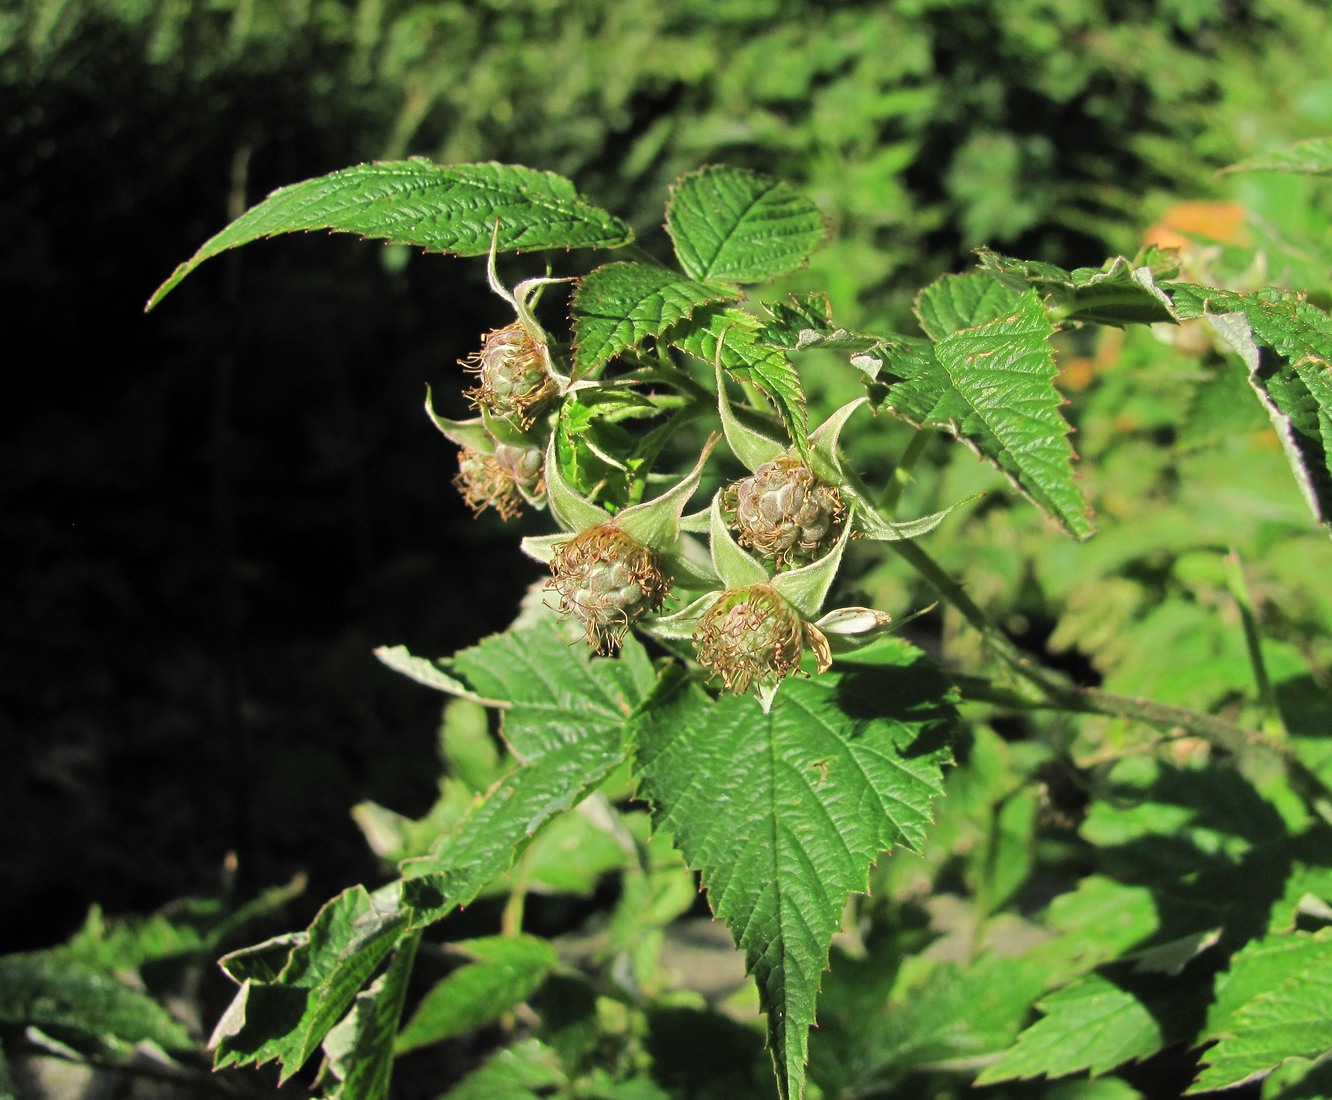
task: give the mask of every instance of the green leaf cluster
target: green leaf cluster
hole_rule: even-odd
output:
[[[219,235],[165,284],[155,301],[202,259],[265,234],[321,226],[455,253],[476,253],[488,218],[491,287],[510,304],[549,377],[548,404],[524,419],[482,404],[474,422],[434,422],[462,447],[524,447],[543,456],[547,507],[563,532],[527,540],[528,552],[551,562],[586,533],[641,540],[671,565],[678,605],[617,623],[612,644],[534,605],[508,630],[439,663],[384,649],[384,662],[452,696],[441,748],[453,771],[420,822],[368,804],[358,815],[375,850],[398,863],[399,878],[374,892],[356,886],[328,902],[309,927],[225,957],[239,991],[212,1038],[219,1066],[277,1063],[286,1081],[322,1050],[327,1095],[387,1097],[394,1058],[495,1023],[522,1036],[458,1085],[458,1094],[673,1095],[672,1073],[659,1048],[670,938],[695,873],[754,981],[780,1095],[868,1096],[925,1080],[942,1095],[963,1085],[1120,1074],[1114,1082],[1058,1084],[1050,1094],[1135,1096],[1133,1066],[1178,1045],[1199,1052],[1194,1092],[1269,1077],[1272,1100],[1296,1089],[1324,1054],[1329,762],[1277,691],[1324,674],[1312,626],[1265,646],[1239,556],[1203,553],[1195,517],[1147,542],[1114,514],[1158,490],[1150,484],[1111,487],[1099,480],[1143,464],[1121,429],[1135,415],[1155,427],[1169,411],[1127,373],[1095,389],[1072,413],[1102,465],[1089,494],[1075,470],[1060,342],[1091,330],[1207,323],[1213,378],[1193,379],[1192,446],[1248,445],[1266,415],[1305,512],[1280,516],[1327,551],[1332,323],[1320,308],[1284,289],[1236,290],[1183,281],[1159,249],[1074,271],[983,250],[978,271],[935,280],[914,301],[920,334],[842,329],[816,294],[767,303],[756,295],[814,254],[826,231],[816,206],[785,185],[750,171],[709,166],[677,181],[666,212],[674,268],[629,243],[627,231],[563,180],[512,166],[367,165],[276,193]],[[938,431],[964,442],[1038,508],[989,513],[1024,539],[1043,515],[1074,537],[1027,556],[1036,579],[1061,602],[1050,645],[1084,645],[1112,690],[1083,688],[1020,650],[984,613],[994,594],[972,596],[914,542],[952,508],[913,525],[893,522],[907,483],[872,484],[850,462],[840,436],[861,404],[894,414],[916,432],[898,467],[906,474]],[[776,459],[801,465],[845,495],[847,517],[834,544],[792,569],[760,562],[732,533],[725,489],[706,512],[683,516],[718,440],[714,432],[687,474],[669,464],[698,421],[719,424],[733,458],[757,472]],[[855,532],[891,547],[986,642],[1004,675],[947,677],[917,646],[896,637],[855,644],[887,617],[862,606],[820,614]],[[570,301],[569,342],[549,336],[533,315],[535,293],[564,279],[544,276],[504,288],[495,253],[542,247],[631,246],[635,250],[582,278]],[[775,642],[751,626],[722,637],[784,662],[742,694],[717,694],[703,646],[712,607],[786,608]],[[604,875],[618,877],[622,896],[596,943],[547,944],[520,934],[529,894],[590,894]],[[500,938],[463,936],[464,963],[417,998],[409,988],[428,936],[486,897],[505,897]],[[865,392],[809,429],[803,354],[834,354],[844,380]],[[987,707],[1019,714],[1034,734],[1011,745],[986,725]],[[431,201],[429,217],[382,202],[384,177]],[[1085,557],[1070,553],[1093,533],[1092,501],[1111,511],[1111,536]],[[981,715],[949,776],[963,698]],[[1210,612],[1223,591],[1237,611],[1234,627]],[[501,759],[475,707],[496,712]],[[503,193],[479,215],[475,179]],[[1224,712],[1253,676],[1246,713]],[[1235,393],[1252,402],[1245,415],[1226,411]],[[1173,599],[1158,570],[1195,599]],[[566,617],[579,604],[559,588]],[[645,502],[652,479],[670,486]]]

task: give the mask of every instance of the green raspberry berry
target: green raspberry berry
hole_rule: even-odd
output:
[[[753,683],[781,679],[798,669],[804,646],[805,626],[798,611],[770,585],[759,585],[725,591],[702,617],[694,634],[699,662],[721,678],[726,688],[737,694],[743,694]]]
[[[469,371],[479,376],[479,385],[466,394],[475,407],[498,417],[512,417],[523,427],[530,425],[541,409],[559,390],[549,370],[546,347],[533,337],[521,322],[517,321],[502,329],[491,332],[484,339],[481,349],[459,362]]]
[[[600,654],[614,653],[634,619],[660,608],[670,587],[658,555],[610,522],[584,530],[556,547],[550,562],[552,577],[546,584],[560,594],[559,611],[584,623],[589,644]]]
[[[841,533],[845,509],[838,489],[823,480],[796,458],[785,455],[759,465],[753,475],[733,484],[723,491],[722,506],[737,534],[737,541],[780,570],[806,564],[817,559],[830,550]]]

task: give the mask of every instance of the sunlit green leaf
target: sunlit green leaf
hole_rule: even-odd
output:
[[[823,242],[827,228],[817,207],[788,184],[749,171],[723,166],[708,166],[686,176],[673,187],[667,210],[667,226],[682,268],[694,278],[740,282],[757,282],[780,276],[802,265]]]
[[[579,377],[651,337],[658,337],[680,319],[688,318],[699,305],[740,297],[738,288],[720,282],[705,283],[691,279],[665,268],[640,263],[617,262],[598,268],[580,280],[571,305],[574,324],[574,377]]]
[[[802,1091],[808,1029],[814,1018],[814,999],[847,895],[866,889],[869,866],[886,847],[919,845],[941,784],[953,712],[943,680],[914,648],[897,640],[863,651],[862,664],[849,664],[813,679],[786,681],[768,713],[750,696],[725,696],[715,701],[684,680],[669,684],[651,700],[636,724],[643,791],[653,803],[656,825],[669,829],[690,865],[700,869],[716,914],[729,925],[757,980],[783,1093],[794,1098]]]
[[[147,305],[150,309],[205,260],[242,244],[284,233],[324,229],[464,256],[485,255],[493,244],[501,251],[586,247],[615,247],[628,243],[634,236],[626,224],[583,199],[568,180],[553,173],[501,164],[440,165],[417,157],[411,160],[367,163],[278,189],[206,242],[159,287]]]

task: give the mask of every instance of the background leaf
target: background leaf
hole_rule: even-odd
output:
[[[1225,168],[1224,172],[1274,171],[1278,172],[1326,175],[1332,174],[1332,138],[1323,137],[1310,139],[1268,151],[1245,159]]]
[[[1098,971],[1043,998],[1037,1006],[1046,1015],[1019,1035],[1016,1043],[999,1061],[980,1072],[977,1085],[1016,1078],[1057,1077],[1086,1070],[1098,1075],[1125,1063],[1146,1058],[1172,1042],[1193,1038],[1203,990],[1156,975],[1131,975],[1120,968],[1113,978]]]
[[[751,696],[712,698],[680,678],[655,695],[636,723],[643,791],[653,803],[655,825],[669,830],[691,866],[700,870],[716,915],[730,927],[758,983],[779,1080],[786,1096],[798,1096],[803,1086],[808,1030],[814,1019],[814,999],[847,895],[866,889],[868,867],[888,846],[919,846],[942,783],[941,768],[950,759],[946,741],[954,716],[945,682],[916,649],[896,639],[856,655],[865,662],[811,679],[784,682],[769,714]]]
[[[70,1048],[90,1056],[118,1059],[129,1057],[139,1042],[153,1042],[167,1051],[192,1049],[196,1045],[183,1025],[144,992],[130,987],[110,970],[76,957],[66,948],[0,956],[0,1029],[32,1029]]]
[[[673,187],[667,209],[667,226],[682,268],[695,279],[721,279],[744,283],[764,281],[787,273],[801,266],[822,243],[827,229],[818,207],[788,184],[746,170],[712,165],[686,175]]]
[[[1308,303],[1302,295],[1271,288],[1246,295],[1188,284],[1174,284],[1168,287],[1182,318],[1208,317],[1216,331],[1242,358],[1249,371],[1250,382],[1266,406],[1300,488],[1318,521],[1332,529],[1332,316]],[[1257,347],[1271,348],[1280,358],[1279,362],[1262,361]]]
[[[1325,929],[1316,934],[1294,933],[1269,937],[1246,946],[1233,957],[1230,970],[1219,985],[1217,1001],[1201,1039],[1219,1041],[1202,1056],[1206,1066],[1189,1092],[1228,1088],[1268,1073],[1290,1060],[1315,1060],[1332,1050],[1332,933]]]
[[[150,310],[197,266],[219,253],[258,239],[291,232],[326,229],[463,256],[485,255],[493,243],[502,252],[581,247],[617,247],[632,241],[633,233],[621,220],[584,200],[566,178],[520,166],[496,164],[440,165],[419,157],[405,161],[386,161],[363,164],[278,189],[210,239],[157,289],[147,305]]]
[[[618,261],[598,268],[580,280],[573,298],[574,346],[573,375],[578,378],[650,337],[657,337],[676,322],[691,315],[698,305],[740,297],[738,288],[723,283],[695,281],[661,266]]]
[[[490,1023],[528,998],[559,961],[553,947],[545,940],[533,936],[520,935],[490,937],[450,944],[449,950],[469,955],[473,961],[448,975],[425,994],[411,1018],[396,1038],[396,1051],[400,1053],[462,1034]]]
[[[281,1081],[289,1079],[319,1046],[327,1033],[348,1008],[361,988],[397,944],[406,928],[406,916],[357,885],[325,903],[308,930],[228,955],[221,961],[225,971],[243,986],[215,1030],[212,1041],[217,1068],[238,1064],[261,1064],[276,1059],[282,1064]]]

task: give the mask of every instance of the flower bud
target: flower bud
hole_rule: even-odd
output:
[[[504,521],[521,514],[523,501],[515,475],[493,454],[462,448],[458,454],[459,472],[453,477],[453,484],[474,514],[478,515],[489,507],[494,508]]]
[[[514,417],[523,428],[530,425],[543,405],[557,393],[558,387],[548,368],[545,346],[535,339],[521,322],[516,321],[505,328],[491,332],[485,338],[481,349],[459,362],[469,371],[479,376],[479,385],[466,394],[475,407],[498,417]]]
[[[840,534],[845,510],[839,491],[794,457],[783,455],[758,466],[753,475],[735,483],[723,490],[722,507],[737,533],[737,541],[780,570],[805,564],[815,560],[832,548]]]
[[[797,669],[802,656],[805,625],[796,609],[770,585],[758,584],[750,587],[725,591],[700,620],[694,634],[699,662],[721,678],[727,689],[742,695],[753,683],[780,680]]]
[[[585,624],[588,642],[601,655],[616,651],[631,623],[641,615],[660,609],[669,588],[658,554],[635,540],[611,522],[583,530],[555,548],[550,563],[552,578],[546,584],[560,595],[559,610]]]

